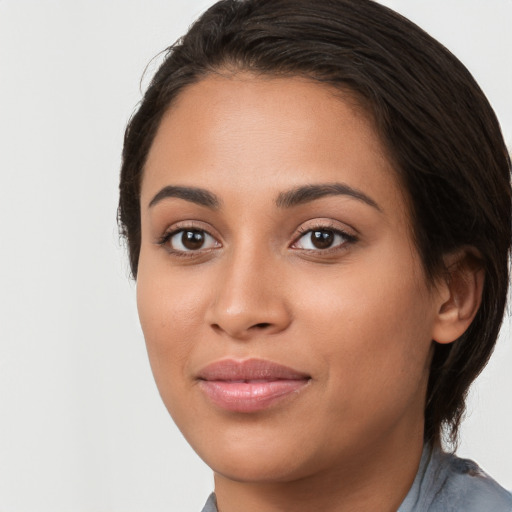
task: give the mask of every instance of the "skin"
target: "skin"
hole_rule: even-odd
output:
[[[467,323],[446,282],[427,283],[412,238],[407,204],[389,158],[369,118],[349,96],[301,78],[260,78],[240,73],[229,77],[211,76],[185,89],[163,118],[146,162],[141,190],[142,239],[137,284],[138,309],[154,376],[166,407],[190,444],[214,471],[219,511],[337,511],[396,510],[413,482],[422,452],[425,396],[433,341],[452,342]],[[228,357],[237,360],[260,358],[291,367],[310,376],[308,386],[256,414],[226,411],[212,403],[198,385],[197,374],[205,365]],[[347,194],[332,194],[289,207],[275,204],[279,195],[304,185],[340,183],[364,194],[373,204]],[[164,186],[201,187],[218,198],[218,207],[205,206],[182,197],[165,197],[150,204]],[[193,228],[207,234],[203,246],[185,253],[180,233],[161,244],[164,234]],[[329,249],[314,249],[309,230],[321,228],[326,232],[343,231],[350,236],[337,235]]]

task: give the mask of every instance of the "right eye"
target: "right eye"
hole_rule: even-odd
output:
[[[212,236],[203,230],[197,229],[180,229],[164,236],[160,243],[169,247],[169,249],[175,252],[188,253],[211,249],[220,246],[219,242]]]

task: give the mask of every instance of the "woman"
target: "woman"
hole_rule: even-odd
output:
[[[512,496],[471,463],[442,452],[442,435],[455,442],[468,387],[485,365],[496,341],[506,301],[511,230],[510,162],[494,113],[470,74],[449,52],[412,23],[369,0],[223,0],[209,9],[168,53],[125,132],[119,213],[121,228],[129,243],[131,270],[136,278],[139,314],[155,379],[166,407],[191,445],[215,473],[215,490],[204,511],[266,510],[511,511]]]

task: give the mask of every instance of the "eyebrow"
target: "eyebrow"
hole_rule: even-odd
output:
[[[218,209],[220,205],[220,201],[216,195],[205,189],[196,187],[174,186],[166,186],[157,193],[150,202],[148,208],[152,207],[164,199],[169,198],[178,198],[204,206],[213,209]]]
[[[382,211],[378,204],[370,197],[361,191],[342,183],[328,183],[326,184],[312,184],[298,187],[288,191],[280,193],[276,200],[277,206],[281,208],[289,208],[328,196],[337,195],[346,195],[361,201],[378,210]]]

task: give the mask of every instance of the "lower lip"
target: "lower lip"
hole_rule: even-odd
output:
[[[308,384],[309,379],[289,380],[253,381],[246,382],[226,381],[200,381],[200,388],[214,404],[223,409],[235,412],[248,413],[262,411],[287,398],[290,398],[295,395]]]

